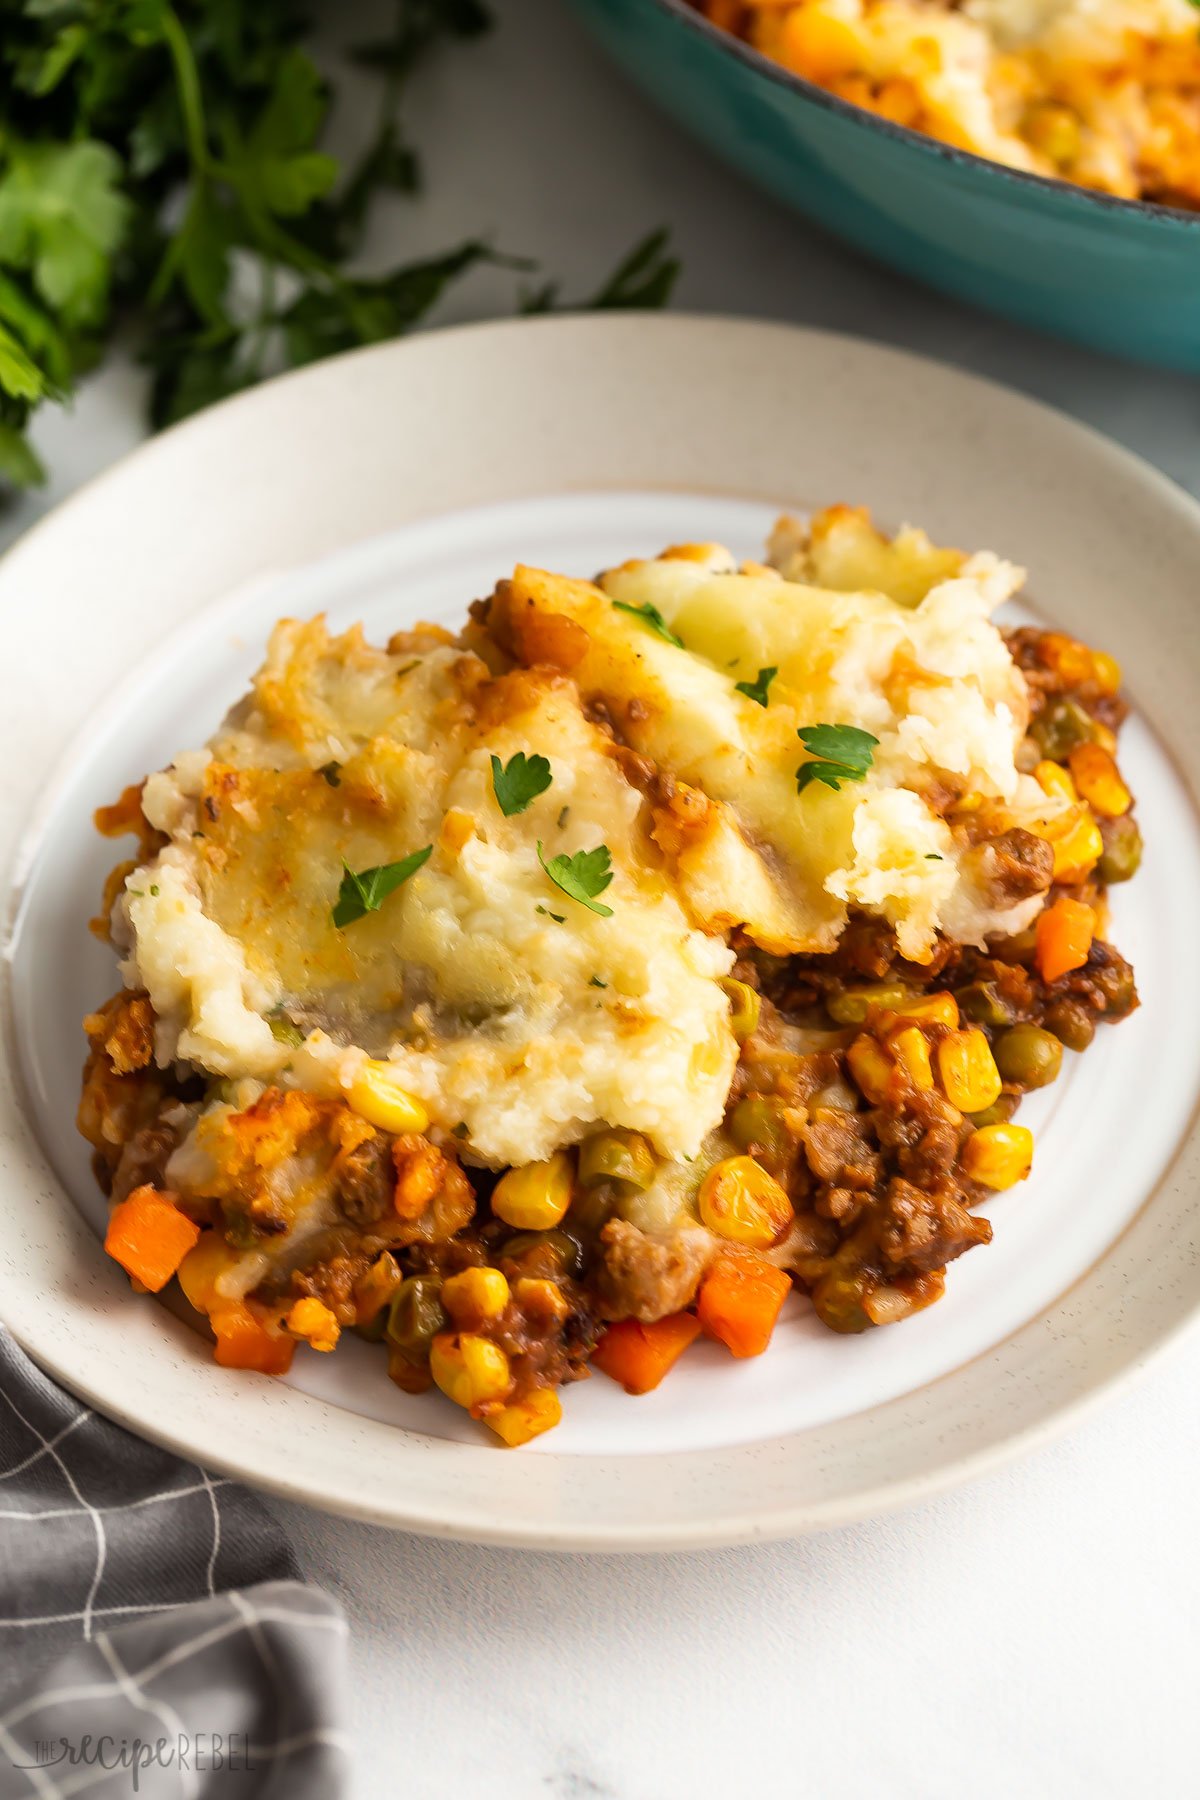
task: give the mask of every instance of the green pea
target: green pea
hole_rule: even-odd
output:
[[[305,1034],[293,1021],[282,1015],[273,1015],[268,1018],[268,1023],[272,1036],[276,1041],[296,1048],[305,1042]]]
[[[723,978],[719,985],[730,1000],[730,1025],[736,1041],[740,1044],[752,1035],[758,1024],[761,1010],[761,998],[757,991],[747,983],[733,978]]]
[[[559,1227],[544,1231],[518,1233],[507,1239],[503,1247],[504,1258],[522,1262],[536,1250],[542,1251],[547,1260],[555,1262],[562,1271],[573,1276],[579,1276],[582,1272],[584,1260],[583,1246],[577,1237]],[[576,1202],[571,1209],[574,1215]]]
[[[409,1357],[426,1355],[431,1338],[446,1328],[448,1320],[440,1302],[441,1283],[433,1276],[408,1277],[401,1285],[391,1303],[387,1316],[386,1337]]]
[[[1064,761],[1070,751],[1083,743],[1093,741],[1096,735],[1095,721],[1076,701],[1059,698],[1049,703],[1030,727],[1030,732],[1048,760]]]
[[[1142,860],[1143,842],[1139,828],[1134,818],[1127,814],[1119,818],[1100,821],[1100,828],[1104,846],[1097,868],[1098,877],[1107,884],[1116,884],[1130,879],[1137,871]]]
[[[864,1301],[869,1281],[863,1272],[845,1273],[834,1266],[814,1286],[811,1296],[814,1307],[823,1324],[833,1331],[844,1334],[858,1333],[870,1328],[873,1323],[865,1309]]]
[[[825,1001],[826,1009],[833,1020],[840,1024],[855,1025],[864,1023],[871,1006],[895,1010],[914,998],[913,990],[899,984],[875,984],[870,986],[848,988],[837,994],[828,995]]]
[[[973,1124],[978,1128],[1009,1122],[1016,1108],[1017,1102],[1016,1096],[1002,1094],[992,1105],[968,1116]]]
[[[741,1098],[729,1118],[728,1128],[733,1141],[743,1153],[755,1145],[776,1156],[785,1156],[790,1146],[791,1140],[782,1120],[777,1103],[762,1095],[752,1094]]]
[[[647,1139],[641,1134],[632,1130],[614,1128],[595,1133],[581,1144],[578,1159],[578,1180],[583,1187],[592,1187],[604,1182],[615,1182],[639,1191],[645,1190],[653,1181],[656,1169],[656,1160]]]
[[[1013,1018],[1013,1009],[1002,997],[998,988],[994,982],[980,981],[954,991],[961,1013],[972,1022],[993,1027],[1004,1027],[1012,1024]]]
[[[1085,1050],[1092,1042],[1096,1029],[1094,1015],[1087,1007],[1076,1001],[1065,999],[1054,1003],[1045,1013],[1044,1024],[1067,1048],[1077,1052]]]
[[[1089,974],[1103,996],[1105,1017],[1121,1018],[1131,1011],[1137,1003],[1137,993],[1132,967],[1122,959],[1116,957],[1113,962],[1089,969]]]
[[[810,1112],[822,1109],[850,1112],[857,1112],[859,1105],[859,1095],[851,1085],[843,1081],[836,1081],[815,1091],[809,1098],[808,1105]]]
[[[1039,1088],[1053,1082],[1059,1074],[1062,1060],[1062,1044],[1052,1033],[1030,1024],[1022,1024],[1002,1033],[993,1047],[997,1066],[1003,1079],[1024,1089]]]
[[[356,1335],[369,1342],[378,1342],[383,1338],[388,1316],[386,1308],[380,1308],[373,1318],[366,1323],[353,1325],[352,1329]]]

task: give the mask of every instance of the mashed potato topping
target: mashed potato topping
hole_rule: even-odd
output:
[[[640,825],[640,803],[569,682],[553,674],[516,671],[493,679],[478,657],[424,636],[386,652],[366,646],[357,630],[332,638],[321,621],[279,625],[252,695],[214,738],[207,759],[189,756],[147,783],[142,806],[170,842],[125,884],[126,980],[147,989],[157,1014],[159,1059],[185,1058],[221,1075],[284,1076],[303,1035],[305,1086],[348,1085],[364,1055],[387,1057],[445,1130],[465,1129],[477,1154],[498,1164],[538,1159],[600,1118],[646,1131],[667,1155],[689,1155],[720,1116],[736,1053],[720,978],[734,960],[725,943],[692,928]],[[430,859],[385,905],[339,930],[331,918],[344,870],[383,866],[431,844]],[[548,857],[608,845],[613,867],[606,918],[565,897],[546,879],[535,848],[540,839]],[[548,758],[552,784],[517,817],[504,818],[492,792],[490,759],[522,752]]]
[[[673,774],[676,790],[655,806],[655,829],[694,917],[710,931],[740,927],[773,954],[832,950],[854,904],[893,923],[905,956],[924,962],[950,909],[965,942],[996,928],[994,897],[975,887],[971,844],[952,830],[946,816],[965,795],[1021,808],[1045,806],[1045,795],[1023,786],[1013,759],[1028,717],[1024,681],[988,615],[1020,585],[1021,572],[990,557],[937,552],[912,532],[889,551],[861,515],[835,513],[820,520],[815,546],[782,524],[774,547],[790,575],[804,575],[806,554],[852,575],[850,535],[881,585],[897,574],[896,591],[839,591],[764,568],[742,573],[720,547],[700,546],[612,570],[596,587],[521,568],[496,599],[497,627],[523,659],[554,661],[565,668],[590,700],[607,704],[628,744]],[[878,740],[866,780],[797,791],[798,729],[827,721],[849,721]],[[766,707],[743,691],[765,667],[773,670]],[[645,608],[664,622],[666,632],[646,628]]]
[[[997,830],[1061,806],[1015,768],[1027,716],[1025,683],[988,615],[1022,579],[1009,564],[936,548],[917,531],[885,541],[862,514],[834,508],[808,529],[783,520],[771,547],[778,567],[738,565],[720,546],[688,547],[611,571],[596,586],[521,566],[460,641],[429,626],[373,648],[357,629],[332,637],[321,620],[280,623],[252,689],[209,743],[145,782],[141,807],[162,848],[128,877],[114,922],[127,984],[150,995],[160,1065],[183,1061],[218,1076],[291,1084],[329,1098],[348,1090],[366,1058],[385,1059],[438,1125],[495,1167],[541,1159],[601,1122],[644,1132],[667,1159],[693,1158],[722,1115],[737,1054],[721,979],[733,966],[732,931],[775,954],[831,951],[855,909],[889,921],[907,958],[928,961],[940,930],[972,943],[1024,924],[1042,897],[998,892],[981,863],[974,824],[980,808],[1002,811]],[[863,778],[799,788],[803,727],[838,721],[870,734],[874,752]],[[342,926],[333,917],[345,873],[386,867],[427,849],[427,859],[381,904]],[[612,871],[596,909],[552,884],[546,863],[605,847]],[[546,759],[548,785],[511,817],[498,804],[492,769],[518,755]],[[761,697],[747,692],[770,669]]]
[[[696,0],[713,19],[745,36],[765,54],[816,84],[894,121],[1014,168],[1071,181],[1128,198],[1144,197],[1189,207],[1200,206],[1200,46],[1192,0],[741,0]]]

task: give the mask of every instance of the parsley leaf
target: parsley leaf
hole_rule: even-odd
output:
[[[546,861],[542,841],[537,841],[537,855],[543,869],[551,881],[568,896],[602,917],[611,917],[613,909],[594,898],[608,887],[612,879],[610,851],[604,843],[589,851],[579,852],[572,856],[560,854]]]
[[[616,609],[641,619],[655,633],[669,643],[680,648],[685,648],[682,641],[667,625],[659,609],[649,602],[637,605],[617,600],[612,603]]]
[[[778,667],[766,667],[760,669],[754,682],[735,682],[735,689],[765,709],[768,704],[768,688],[778,672]]]
[[[343,862],[344,872],[337,899],[331,913],[333,925],[340,929],[380,908],[384,900],[427,862],[432,853],[432,844],[398,861],[354,872]]]
[[[0,381],[0,487],[35,485],[45,474],[26,436],[31,415],[43,402],[63,402],[121,323],[152,374],[149,411],[154,425],[171,423],[291,365],[402,335],[423,319],[452,284],[484,264],[525,272],[533,264],[501,255],[479,236],[366,275],[355,262],[376,201],[416,194],[423,173],[406,125],[410,96],[428,61],[449,43],[478,41],[492,23],[486,0],[395,0],[388,34],[358,50],[356,61],[376,72],[380,106],[354,159],[338,160],[323,143],[334,89],[302,41],[311,25],[299,0],[0,0]],[[576,309],[662,306],[680,270],[661,229],[644,238]],[[559,306],[557,282],[514,302],[534,312]],[[338,50],[323,19],[320,41],[334,70]]]
[[[797,771],[797,790],[802,793],[815,780],[837,791],[843,782],[862,780],[871,765],[874,748],[880,741],[867,731],[851,725],[822,723],[799,729],[797,734],[812,759],[800,765]]]
[[[660,227],[643,238],[622,261],[597,291],[574,307],[559,304],[560,282],[551,281],[525,296],[521,311],[527,315],[560,310],[610,310],[663,307],[669,299],[681,270],[681,263],[668,252],[669,231]]]
[[[550,787],[552,780],[551,768],[548,759],[538,754],[528,758],[524,752],[517,752],[505,766],[495,754],[490,757],[493,790],[501,812],[508,818],[524,811],[534,799]]]

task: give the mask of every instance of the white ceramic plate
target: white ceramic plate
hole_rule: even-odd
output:
[[[1192,1117],[1200,1082],[1200,957],[1191,923],[1200,886],[1198,675],[1194,655],[1193,571],[1200,563],[1200,511],[1161,477],[1074,424],[1001,390],[896,352],[819,334],[728,321],[630,316],[497,325],[420,338],[323,365],[221,407],[143,449],[36,528],[0,567],[0,602],[12,676],[0,725],[2,849],[15,861],[4,1025],[14,1074],[0,1092],[0,1164],[9,1218],[0,1243],[0,1309],[20,1339],[57,1377],[124,1422],[212,1466],[336,1510],[431,1533],[561,1548],[672,1548],[790,1533],[873,1511],[965,1476],[1045,1433],[1147,1359],[1200,1304],[1200,1234],[1192,1201],[1200,1155]],[[1039,1141],[1034,1178],[992,1203],[995,1243],[952,1266],[945,1301],[906,1324],[847,1340],[824,1332],[801,1301],[791,1302],[767,1356],[739,1366],[712,1345],[695,1350],[656,1394],[632,1401],[601,1377],[568,1391],[564,1427],[518,1454],[492,1447],[448,1402],[399,1395],[368,1347],[352,1342],[329,1359],[302,1352],[286,1384],[215,1369],[200,1335],[163,1305],[137,1300],[95,1242],[104,1212],[72,1125],[82,1050],[79,1016],[115,986],[111,958],[84,929],[113,851],[90,832],[90,810],[183,746],[201,742],[246,681],[276,616],[320,610],[381,637],[421,616],[453,620],[520,557],[578,574],[679,539],[716,537],[753,556],[778,507],[866,500],[884,523],[919,522],[946,541],[994,548],[1030,567],[1033,610],[1118,654],[1140,711],[1122,749],[1149,847],[1142,874],[1116,895],[1114,938],[1135,962],[1145,1006],[1022,1109]]]

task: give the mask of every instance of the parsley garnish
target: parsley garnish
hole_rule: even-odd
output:
[[[612,916],[613,909],[599,902],[595,897],[608,887],[612,879],[610,851],[604,843],[589,851],[577,853],[569,857],[562,853],[546,861],[541,840],[537,841],[537,855],[543,869],[551,881],[568,896],[603,917]]]
[[[341,764],[334,759],[319,767],[317,771],[331,788],[336,788],[340,786],[340,778]]]
[[[843,782],[862,780],[871,765],[874,748],[880,741],[867,731],[850,725],[822,723],[799,729],[797,734],[812,759],[800,765],[797,771],[797,790],[802,793],[811,782],[819,781],[837,792]]]
[[[495,754],[490,757],[493,791],[501,811],[506,817],[516,815],[524,811],[534,799],[549,788],[552,782],[551,768],[547,759],[539,754],[528,758],[524,752],[517,752],[505,766]]]
[[[344,871],[337,900],[331,913],[333,924],[340,929],[380,908],[384,900],[426,863],[432,853],[432,844],[398,861],[354,872],[343,862]]]
[[[589,985],[599,989],[607,989],[608,983],[594,974],[590,979]]]
[[[765,709],[768,704],[768,688],[778,672],[778,667],[766,667],[759,670],[756,680],[752,682],[735,682],[735,689]]]
[[[565,915],[560,915],[551,911],[540,903],[535,909],[537,914],[548,917],[559,924],[565,922]]]
[[[926,853],[924,859],[927,860],[945,860],[939,853]],[[1200,0],[1196,0],[1196,4],[1200,4]]]
[[[679,648],[684,648],[683,642],[667,625],[660,611],[649,602],[637,605],[617,600],[612,603],[616,609],[641,619],[648,627],[667,642]]]
[[[448,41],[478,39],[491,23],[485,0],[398,0],[386,36],[351,53],[381,78],[378,108],[361,155],[341,160],[329,154],[323,137],[333,84],[297,40],[310,23],[295,0],[10,0],[0,29],[0,484],[37,484],[46,475],[24,429],[41,402],[63,400],[121,323],[134,320],[135,348],[152,367],[151,412],[155,424],[171,423],[284,367],[402,335],[419,322],[452,284],[482,264],[527,273],[532,264],[500,255],[477,236],[370,274],[360,271],[358,252],[378,199],[417,192],[423,171],[405,117],[428,60]],[[680,270],[661,230],[638,243],[603,285],[571,309],[662,306]],[[557,305],[558,283],[513,296],[517,309],[547,311]],[[334,70],[342,46],[321,43]]]

